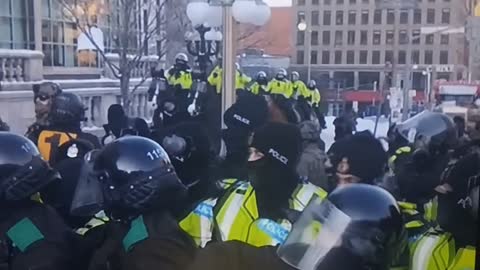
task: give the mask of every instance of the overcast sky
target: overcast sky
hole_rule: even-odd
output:
[[[271,6],[291,6],[292,0],[264,0],[265,2]]]

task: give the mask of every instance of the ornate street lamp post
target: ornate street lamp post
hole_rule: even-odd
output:
[[[211,64],[211,57],[217,55],[221,44],[222,36],[220,32],[214,31],[211,27],[207,27],[203,24],[195,27],[196,32],[197,30],[197,35],[190,33],[189,37],[187,37],[187,49],[189,53],[195,57],[199,68],[202,75],[202,80],[206,80],[206,74],[209,62]]]

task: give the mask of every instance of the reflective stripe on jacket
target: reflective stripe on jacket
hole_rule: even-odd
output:
[[[218,234],[219,240],[224,241],[238,240],[258,247],[270,245],[274,246],[283,243],[291,230],[292,224],[286,219],[274,221],[268,219],[264,219],[259,216],[255,192],[252,186],[248,182],[244,182],[237,186],[233,191],[226,195],[226,200],[223,200],[223,204],[215,206],[215,229]],[[311,184],[300,185],[294,192],[289,202],[289,209],[301,212],[315,195],[322,198],[326,197],[327,193],[321,189]]]

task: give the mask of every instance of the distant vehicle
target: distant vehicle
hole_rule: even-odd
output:
[[[457,116],[461,116],[468,121],[468,109],[471,105],[475,96],[480,94],[480,82],[471,82],[471,83],[463,81],[452,82],[444,81],[439,81],[435,84],[434,89],[435,97],[437,104],[436,110],[444,113],[452,117]]]

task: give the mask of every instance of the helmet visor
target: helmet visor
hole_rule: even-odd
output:
[[[296,269],[305,270],[315,270],[331,250],[342,245],[342,238],[345,233],[347,228],[351,221],[351,218],[326,199],[322,201],[319,197],[312,200],[302,214],[300,218],[294,225],[292,230],[284,244],[281,245],[278,250],[278,255],[282,260]]]
[[[102,210],[104,202],[102,189],[97,174],[93,171],[95,156],[99,153],[99,150],[94,150],[86,154],[77,185],[72,202],[70,211],[72,215],[77,216],[86,216],[84,217],[92,216]]]

